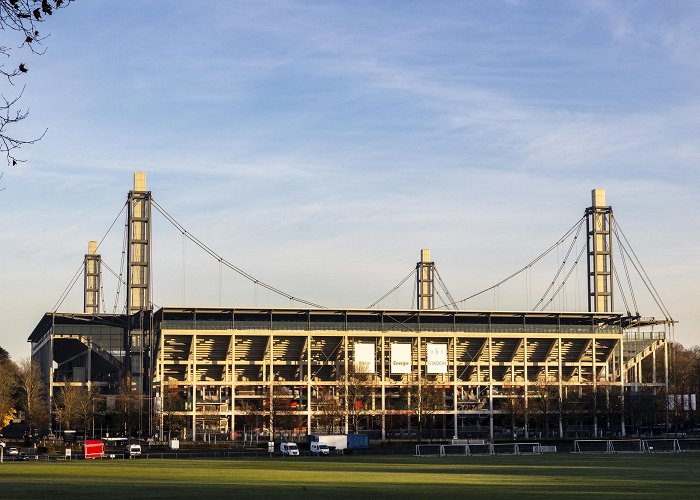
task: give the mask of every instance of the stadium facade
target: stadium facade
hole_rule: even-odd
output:
[[[49,390],[49,404],[67,384],[91,388],[112,399],[126,376],[131,382],[146,416],[142,434],[163,435],[165,415],[175,414],[187,421],[183,438],[200,439],[207,433],[234,435],[280,431],[305,433],[363,431],[384,438],[413,436],[425,420],[440,437],[496,437],[512,430],[504,421],[515,420],[516,407],[526,409],[546,398],[560,404],[547,426],[554,435],[563,435],[566,424],[561,404],[570,394],[602,393],[608,402],[611,394],[620,400],[643,387],[656,391],[668,390],[668,349],[664,332],[654,331],[659,322],[613,312],[611,211],[601,190],[593,190],[593,205],[586,210],[588,240],[589,312],[511,311],[473,311],[434,309],[434,265],[425,249],[416,267],[416,310],[289,308],[205,308],[163,307],[153,311],[150,286],[151,250],[151,193],[146,190],[145,173],[137,173],[128,199],[127,314],[100,313],[100,258],[92,242],[85,257],[85,307],[83,313],[46,313],[31,333],[32,357],[40,366]],[[598,410],[592,410],[588,418],[596,437],[604,426],[625,435],[625,410],[620,410],[615,423],[598,422]]]

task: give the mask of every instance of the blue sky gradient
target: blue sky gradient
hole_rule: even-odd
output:
[[[197,8],[191,1],[135,2],[79,1],[49,19],[46,55],[27,58],[25,102],[32,114],[21,131],[29,136],[49,130],[43,141],[22,151],[27,163],[4,171],[0,223],[0,311],[5,319],[0,341],[17,358],[28,354],[27,336],[44,311],[50,310],[81,260],[89,240],[101,237],[123,204],[133,170],[147,170],[154,197],[203,240],[244,269],[282,289],[326,306],[366,307],[411,270],[421,247],[429,247],[455,299],[489,286],[535,257],[581,217],[594,187],[605,187],[614,212],[678,324],[676,335],[683,344],[697,344],[699,263],[700,137],[700,5],[695,2],[515,1],[493,2],[221,2]],[[218,265],[185,244],[177,233],[156,218],[154,252],[154,302],[165,305],[218,305]],[[222,281],[224,305],[290,305],[225,272]],[[533,300],[522,281],[466,308],[525,309]],[[101,249],[106,263],[117,270],[121,256],[121,227],[117,227]],[[529,284],[546,285],[556,267],[556,257],[547,269],[533,270]],[[639,284],[640,313],[658,316],[658,311]],[[80,282],[60,309],[81,311]],[[572,309],[586,301],[573,288],[558,307]],[[388,307],[410,307],[410,290],[384,304]],[[105,278],[106,302],[114,301],[115,285]]]

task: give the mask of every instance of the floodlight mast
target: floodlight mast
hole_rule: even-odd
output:
[[[434,281],[435,267],[434,262],[430,260],[430,249],[421,249],[421,260],[416,264],[417,282],[417,305],[419,310],[430,310],[434,309]]]
[[[586,209],[588,244],[588,282],[589,312],[613,312],[614,308],[613,287],[612,219],[612,207],[605,205],[605,189],[592,189],[592,206]]]
[[[151,193],[146,188],[146,172],[135,172],[133,190],[129,192],[127,202],[128,210],[127,233],[128,242],[127,247],[127,338],[129,358],[127,368],[138,394],[143,395],[147,381],[143,378],[151,357],[145,358],[151,343],[145,336],[146,331],[150,332],[151,310],[152,306],[151,293],[151,210],[152,202]]]
[[[90,241],[88,245],[88,251],[84,259],[84,312],[88,314],[99,314],[100,310],[101,267],[101,255],[97,254],[97,241]]]

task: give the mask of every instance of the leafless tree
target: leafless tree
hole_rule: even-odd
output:
[[[73,0],[0,0],[0,29],[5,33],[15,34],[13,45],[0,44],[0,76],[4,77],[5,85],[0,93],[0,152],[5,154],[8,165],[14,166],[21,161],[16,155],[16,151],[25,145],[35,143],[45,135],[28,139],[15,136],[11,130],[28,116],[28,111],[18,106],[25,87],[14,91],[16,80],[29,71],[29,64],[18,58],[30,55],[42,55],[45,51],[44,43],[48,36],[40,27],[50,15],[70,4]]]
[[[344,414],[343,407],[339,397],[331,392],[331,388],[329,386],[326,391],[321,395],[317,402],[319,413],[316,418],[318,427],[325,429],[325,432],[331,434],[339,431],[342,423]]]
[[[501,399],[501,410],[508,418],[510,424],[511,432],[514,440],[517,435],[517,428],[524,425],[527,418],[527,414],[525,404],[524,391],[522,387],[518,386],[504,386],[503,391],[505,397]]]
[[[19,365],[19,395],[18,406],[24,413],[29,429],[30,436],[39,431],[43,431],[48,423],[49,419],[48,398],[40,367],[28,358],[21,361]]]
[[[344,408],[348,416],[350,426],[356,434],[359,431],[360,423],[364,417],[368,415],[371,410],[372,400],[372,389],[373,375],[368,373],[356,372],[353,370],[344,377],[342,387],[343,394]]]
[[[272,385],[272,395],[269,406],[270,430],[271,438],[274,437],[275,432],[292,429],[301,425],[302,417],[295,404],[294,396],[288,388],[280,385]]]
[[[54,399],[54,410],[57,419],[64,430],[75,429],[82,423],[81,415],[81,411],[88,397],[86,388],[72,384],[67,379],[66,385],[56,392]]]
[[[531,385],[528,397],[529,403],[529,409],[532,416],[540,420],[540,426],[543,431],[546,438],[550,437],[551,418],[558,415],[559,411],[559,387],[555,381],[540,379],[537,384]]]
[[[163,429],[167,434],[167,438],[169,442],[174,432],[178,432],[185,428],[186,424],[186,417],[179,412],[184,411],[184,405],[185,401],[178,389],[176,385],[172,387],[165,387],[162,398],[161,405],[161,410],[163,418]]]
[[[410,391],[407,402],[408,408],[417,418],[419,429],[418,436],[419,442],[422,440],[423,432],[428,419],[445,408],[445,399],[442,389],[437,387],[435,382],[424,377],[414,383],[410,387]]]
[[[140,398],[133,386],[131,377],[127,376],[122,379],[119,388],[119,392],[116,398],[114,407],[112,411],[112,415],[119,428],[123,430],[125,437],[129,437],[133,435],[138,428],[140,408]]]

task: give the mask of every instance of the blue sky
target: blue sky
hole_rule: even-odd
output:
[[[49,132],[41,142],[22,151],[27,163],[5,171],[0,202],[0,282],[1,344],[17,358],[28,354],[27,336],[44,311],[50,310],[83,257],[88,240],[100,238],[120,209],[135,170],[147,170],[154,197],[199,237],[240,267],[284,290],[330,307],[366,307],[410,271],[422,246],[429,248],[455,299],[495,283],[533,258],[576,222],[590,203],[590,189],[603,186],[624,230],[678,324],[675,336],[686,345],[698,344],[697,284],[699,280],[700,122],[700,6],[695,2],[223,2],[195,10],[191,1],[78,2],[49,19],[47,51],[43,57],[29,57],[25,102],[31,108],[26,134]],[[218,267],[189,244],[184,251],[181,237],[156,218],[154,302],[167,305],[218,305]],[[226,305],[290,305],[224,272],[222,302]],[[526,285],[519,283],[467,308],[526,309]],[[121,227],[115,228],[101,250],[106,263],[116,270],[121,257]],[[80,282],[60,309],[81,311]],[[536,284],[547,284],[556,261],[527,278]],[[659,315],[639,284],[642,314]],[[410,307],[410,289],[384,305]],[[106,303],[114,302],[114,284],[105,278]],[[576,299],[558,305],[572,309]]]

